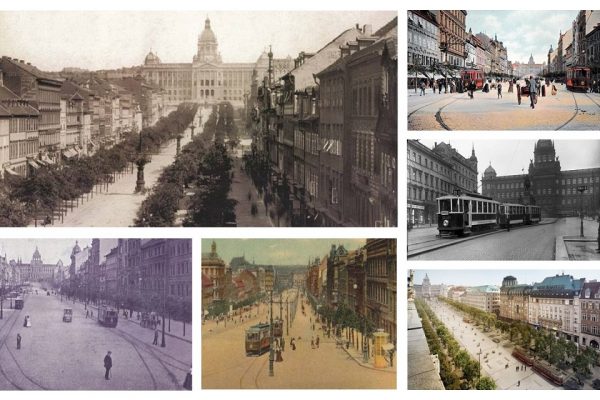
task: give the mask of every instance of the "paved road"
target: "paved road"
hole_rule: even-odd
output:
[[[233,170],[234,174],[229,197],[237,201],[235,210],[237,226],[242,227],[272,227],[273,225],[269,217],[265,212],[264,204],[257,191],[251,181],[251,179],[244,171],[240,170],[241,160],[238,156],[233,158],[234,162]],[[251,210],[252,203],[257,204],[258,213],[253,217]],[[249,200],[248,193],[252,194]]]
[[[554,260],[556,239],[557,236],[574,235],[579,235],[579,218],[574,218],[558,219],[554,224],[527,226],[514,228],[509,232],[503,230],[491,235],[484,236],[412,257],[411,260]],[[597,227],[597,223],[587,220],[584,222],[585,232],[591,234]],[[448,238],[443,240],[451,241],[457,238]]]
[[[498,99],[495,90],[488,93],[475,92],[473,101],[464,93],[433,94],[430,90],[425,96],[415,96],[409,89],[408,104],[408,130],[554,130],[558,129],[573,130],[596,130],[600,123],[600,95],[596,93],[574,93],[567,91],[565,86],[558,85],[558,94],[554,96],[539,97],[536,108],[532,110],[529,105],[529,98],[522,98],[522,105],[517,105],[516,88],[514,93],[506,93],[507,85],[503,85],[503,98]]]
[[[302,315],[299,301],[295,320],[290,328],[290,336],[286,335],[286,347],[283,353],[283,362],[274,363],[274,378],[268,375],[268,352],[259,357],[246,357],[244,349],[244,330],[260,320],[266,320],[265,312],[242,324],[236,324],[232,329],[230,323],[227,330],[218,333],[210,332],[211,326],[203,326],[202,337],[202,389],[227,388],[309,389],[361,388],[370,389],[383,388],[392,389],[396,388],[396,374],[362,367],[342,350],[335,347],[334,339],[324,339],[321,330],[313,331],[311,321],[315,321],[309,306],[305,305],[306,315]],[[311,337],[321,336],[321,343],[319,349],[312,349],[310,345]],[[294,352],[289,347],[290,337],[295,337],[297,346]]]
[[[434,312],[452,333],[461,346],[467,350],[473,359],[477,360],[481,359],[482,373],[494,379],[499,389],[520,389],[551,390],[560,388],[549,383],[531,369],[521,370],[522,363],[511,356],[513,346],[506,340],[502,340],[502,336],[498,333],[484,333],[476,327],[463,321],[462,315],[444,303],[435,300],[428,303]],[[501,341],[498,343],[493,342],[494,337]]]
[[[26,296],[24,310],[11,311],[10,317],[0,321],[0,389],[57,390],[173,390],[180,389],[186,373],[191,366],[191,344],[170,337],[166,348],[151,346],[152,333],[136,324],[120,320],[117,328],[106,328],[99,325],[95,319],[87,319],[82,304],[60,301],[60,297],[42,295],[40,290],[40,295],[30,294]],[[113,364],[112,379],[107,382],[104,378],[103,358],[108,350],[112,351]],[[72,323],[62,323],[62,316],[64,307],[72,307],[74,311]],[[29,328],[23,328],[24,315],[30,316],[33,325]],[[22,349],[16,350],[16,336],[19,332],[22,337]]]

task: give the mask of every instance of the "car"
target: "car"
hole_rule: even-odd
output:
[[[72,320],[73,310],[70,308],[65,308],[63,311],[63,322],[72,322]]]

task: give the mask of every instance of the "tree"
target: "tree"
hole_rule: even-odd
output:
[[[491,378],[486,376],[484,376],[477,382],[476,387],[477,390],[495,390],[497,386],[496,385],[495,381]]]

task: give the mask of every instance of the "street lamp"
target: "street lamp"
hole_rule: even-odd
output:
[[[136,182],[135,193],[143,193],[145,190],[144,171],[144,167],[148,162],[148,161],[143,153],[142,148],[142,131],[141,129],[139,135],[138,154],[138,158],[135,162],[137,166],[137,178]]]
[[[584,238],[583,218],[583,192],[584,192],[588,189],[587,185],[581,185],[577,187],[577,191],[581,194],[580,203],[580,237]]]

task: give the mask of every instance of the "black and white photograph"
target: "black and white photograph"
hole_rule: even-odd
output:
[[[192,390],[192,239],[130,239],[81,238],[77,239],[0,239],[0,390]]]
[[[421,130],[504,131],[508,130],[549,131],[559,130],[574,131],[597,131],[600,124],[600,10],[513,10],[407,10],[407,122],[409,130]],[[571,6],[562,3],[560,8]]]
[[[0,226],[70,227],[397,227],[397,11],[132,11],[0,11]]]
[[[424,139],[407,141],[407,257],[412,260],[600,260],[600,140],[455,140],[439,141]]]

